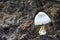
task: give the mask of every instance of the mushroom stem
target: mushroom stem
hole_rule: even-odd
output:
[[[40,36],[41,35],[45,35],[47,32],[46,33],[46,29],[45,25],[41,25],[41,27],[39,31]]]

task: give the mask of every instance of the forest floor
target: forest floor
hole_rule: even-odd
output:
[[[58,0],[52,0],[54,1],[50,0],[0,0],[0,40],[60,40],[60,1]],[[42,11],[47,13],[51,19],[53,21],[51,23],[47,24],[48,33],[46,35],[42,36],[39,35],[38,32],[40,28],[40,26],[38,26],[34,25],[34,19],[36,15],[39,11]]]

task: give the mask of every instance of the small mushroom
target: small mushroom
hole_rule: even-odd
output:
[[[47,25],[50,21],[51,23],[51,20],[48,15],[44,12],[40,12],[35,16],[34,23],[36,25],[41,25],[41,27],[39,31],[39,34],[42,35],[46,35],[47,31],[46,30],[46,23]]]

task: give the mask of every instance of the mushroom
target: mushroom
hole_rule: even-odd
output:
[[[39,34],[42,35],[46,35],[47,31],[46,30],[46,23],[47,25],[50,21],[51,23],[51,20],[48,15],[44,12],[40,12],[35,16],[34,23],[36,25],[41,25],[41,27],[39,31]]]

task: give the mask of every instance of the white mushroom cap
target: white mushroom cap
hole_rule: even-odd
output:
[[[51,22],[51,20],[48,15],[44,12],[39,12],[35,17],[34,24],[37,25],[47,24],[47,23]]]

